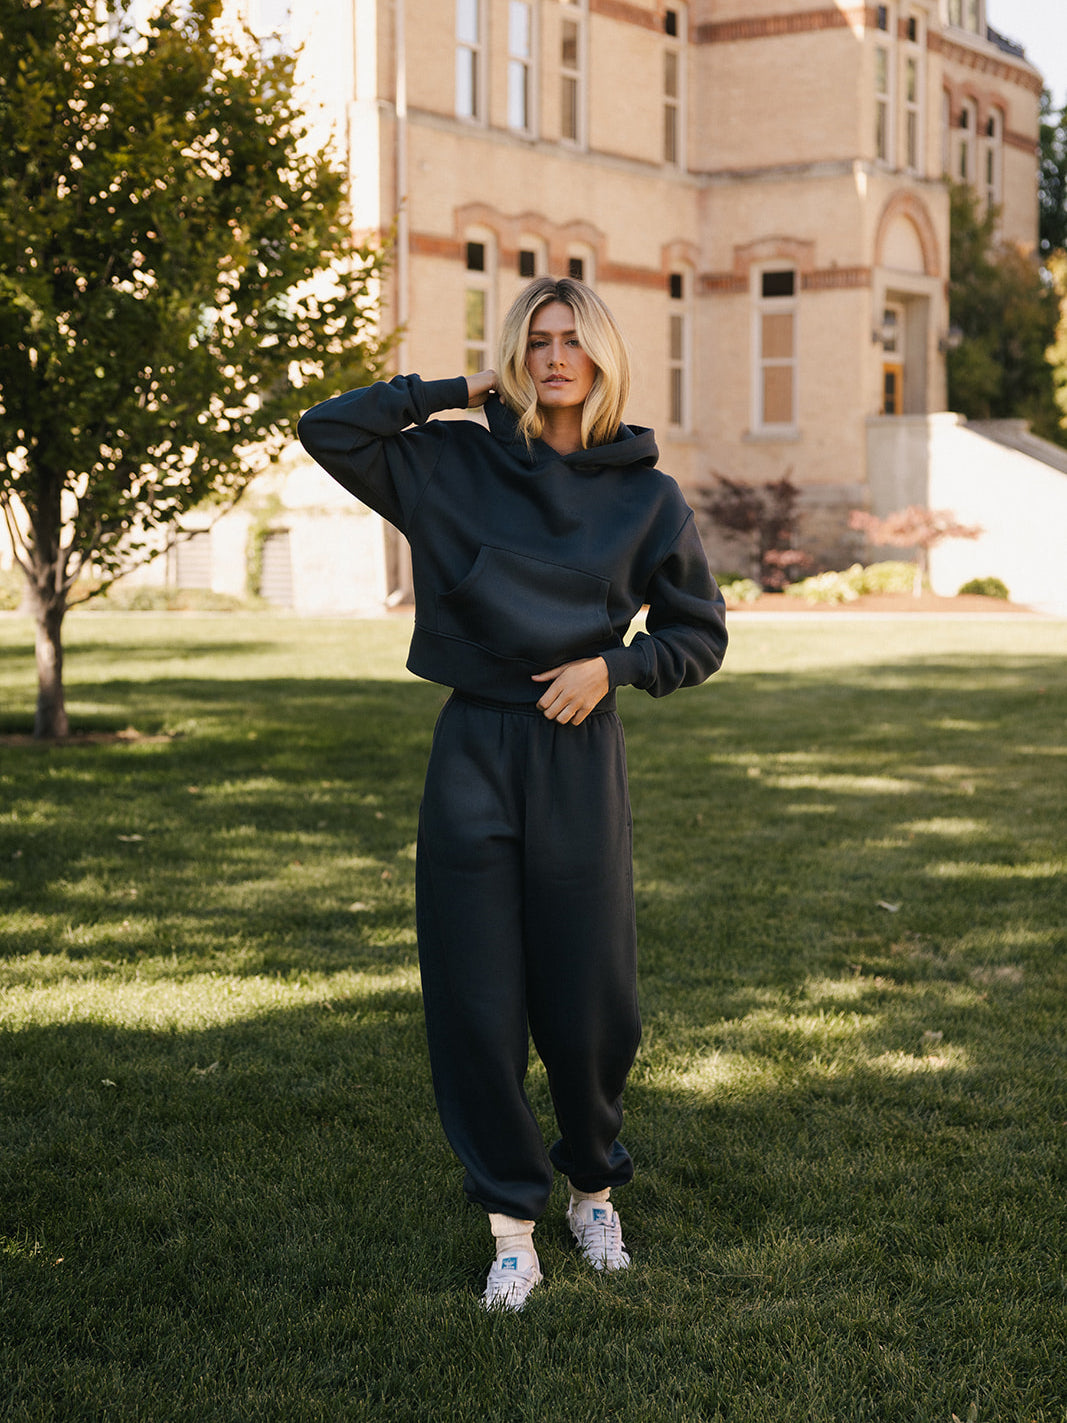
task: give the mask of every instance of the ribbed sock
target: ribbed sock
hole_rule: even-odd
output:
[[[499,1213],[489,1213],[489,1223],[494,1238],[497,1258],[520,1250],[527,1251],[537,1259],[536,1252],[533,1242],[534,1221],[515,1218]]]
[[[572,1204],[577,1204],[585,1200],[601,1203],[606,1203],[610,1196],[610,1187],[596,1192],[583,1192],[579,1190],[568,1180]]]

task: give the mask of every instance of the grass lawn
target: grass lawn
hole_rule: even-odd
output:
[[[1036,619],[736,619],[726,670],[705,687],[658,702],[630,690],[620,698],[630,747],[645,1040],[628,1089],[625,1134],[639,1173],[618,1199],[635,1265],[616,1278],[595,1278],[569,1251],[558,1190],[537,1235],[546,1281],[521,1316],[486,1316],[477,1303],[490,1255],[486,1222],[461,1201],[460,1173],[437,1127],[424,1047],[413,922],[413,850],[422,773],[441,690],[406,676],[404,623],[78,613],[67,620],[68,704],[77,727],[143,732],[142,740],[62,746],[0,744],[0,1411],[5,1421],[431,1420],[435,1423],[592,1423],[1014,1420],[1059,1423],[1067,1417],[1065,997],[1067,622]],[[29,624],[0,617],[0,734],[28,726],[34,694]],[[546,1082],[535,1067],[530,1095],[551,1131]]]

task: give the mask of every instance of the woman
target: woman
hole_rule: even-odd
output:
[[[610,1191],[632,1178],[632,1161],[619,1140],[622,1091],[639,1042],[630,815],[622,729],[615,710],[615,687],[634,684],[657,697],[704,680],[719,667],[727,643],[722,604],[688,508],[675,482],[657,470],[653,432],[622,424],[630,373],[625,345],[609,310],[591,289],[577,281],[542,278],[525,288],[505,318],[497,372],[427,382],[405,375],[327,401],[304,414],[298,432],[306,448],[340,483],[402,530],[411,546],[416,612],[408,665],[414,673],[454,689],[436,725],[421,810],[416,875],[418,942],[433,1083],[444,1131],[466,1170],[465,1194],[487,1211],[497,1249],[483,1301],[518,1310],[541,1278],[532,1230],[548,1201],[555,1166],[570,1182],[567,1221],[584,1256],[599,1270],[629,1265]],[[560,1135],[548,1153],[524,1092],[529,1033],[546,1068]],[[484,407],[488,423],[431,419],[445,409]],[[623,645],[632,617],[648,603],[647,630]]]

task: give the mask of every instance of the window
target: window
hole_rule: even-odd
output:
[[[919,22],[916,16],[909,16],[907,23],[907,38],[910,43],[917,43],[919,38]]]
[[[464,318],[464,374],[472,375],[490,366],[490,350],[489,345],[493,314],[490,308],[493,282],[494,248],[488,237],[479,234],[466,242],[466,280]]]
[[[956,147],[953,171],[953,175],[958,181],[974,184],[974,173],[977,106],[973,100],[965,100],[961,106],[956,133]]]
[[[212,589],[212,539],[210,531],[199,531],[186,538],[180,538],[171,546],[168,573],[170,586],[181,589]]]
[[[532,5],[518,0],[510,0],[508,14],[507,120],[509,128],[528,133],[533,130],[533,89],[531,80],[533,53],[533,20]]]
[[[949,0],[948,7],[948,20],[949,24],[957,27],[962,27],[962,0]]]
[[[976,34],[980,32],[980,7],[979,0],[967,0],[966,7],[966,28]]]
[[[483,45],[481,0],[456,0],[455,108],[458,116],[470,119],[484,119],[483,82]]]
[[[915,172],[919,171],[920,161],[919,121],[920,117],[919,90],[919,60],[913,56],[906,59],[905,80],[906,150],[906,165],[909,171]]]
[[[567,274],[571,277],[591,285],[595,284],[595,263],[593,250],[585,244],[571,244],[568,251]]]
[[[756,366],[754,423],[757,430],[794,430],[797,422],[797,328],[796,273],[791,269],[770,269],[756,272],[755,346]]]
[[[519,248],[517,258],[517,270],[520,277],[528,280],[544,274],[548,271],[546,242],[540,237],[531,233],[521,233],[519,239]]]
[[[883,32],[887,32],[889,27],[888,12],[888,8],[885,4],[876,6],[876,28]]]
[[[669,424],[677,429],[687,429],[690,424],[689,373],[690,363],[690,318],[688,300],[691,283],[684,272],[674,272],[669,275],[668,288],[671,308],[668,314],[668,392]]]
[[[878,45],[875,50],[875,151],[877,159],[888,163],[890,156],[890,78],[889,51],[884,45]]]
[[[981,148],[981,182],[987,210],[998,206],[1002,199],[1002,180],[1004,117],[1000,109],[993,109],[988,116]]]
[[[685,11],[680,8],[668,11],[665,21],[665,28],[668,38],[663,54],[663,162],[673,166],[684,166],[684,106],[685,56],[680,41],[686,33]]]
[[[564,140],[580,144],[584,142],[583,84],[582,80],[585,61],[585,19],[584,4],[562,4],[560,62],[561,100],[560,133]]]
[[[942,177],[948,177],[951,170],[951,94],[946,90],[942,91],[942,128],[941,132],[942,146]]]

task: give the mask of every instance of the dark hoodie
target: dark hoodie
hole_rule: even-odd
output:
[[[657,697],[703,681],[720,666],[727,642],[723,601],[712,578],[692,514],[674,480],[654,468],[659,453],[651,430],[621,426],[614,442],[561,456],[539,439],[529,449],[517,433],[515,415],[495,396],[486,405],[488,429],[476,421],[435,421],[429,417],[442,410],[466,408],[469,396],[465,377],[425,382],[413,374],[352,391],[313,407],[300,420],[298,435],[305,448],[339,483],[401,530],[411,545],[415,600],[415,627],[407,664],[414,674],[480,698],[533,704],[544,691],[530,676],[578,658],[603,656],[612,686],[632,684]],[[647,632],[623,642],[634,615],[648,603]]]

